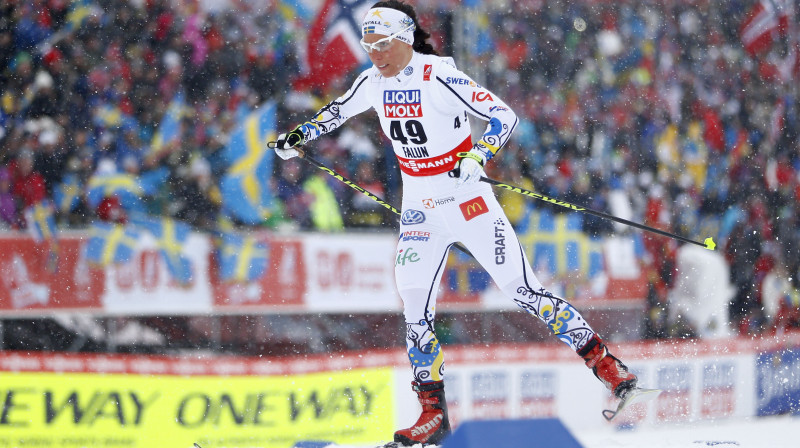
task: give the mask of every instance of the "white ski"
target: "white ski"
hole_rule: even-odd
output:
[[[602,411],[603,415],[609,422],[625,409],[631,405],[655,399],[663,391],[660,389],[645,389],[637,387],[629,390],[620,400],[615,411],[607,409]]]

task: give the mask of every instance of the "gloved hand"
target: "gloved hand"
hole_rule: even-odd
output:
[[[298,157],[301,153],[295,148],[303,145],[305,140],[303,132],[302,132],[299,127],[286,134],[282,134],[278,136],[275,149],[276,153],[281,159],[286,160],[294,157]]]
[[[477,183],[483,173],[483,166],[485,163],[485,157],[477,151],[472,150],[472,151],[457,154],[461,158],[458,165],[459,171],[459,176],[455,187],[459,187],[462,185],[471,185]]]

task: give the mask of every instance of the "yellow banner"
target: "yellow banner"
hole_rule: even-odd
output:
[[[180,377],[112,374],[42,373],[16,373],[0,372],[0,447],[81,448],[189,448],[196,442],[203,448],[239,447],[288,448],[300,440],[324,440],[344,444],[367,444],[391,439],[394,423],[394,388],[391,368],[309,374],[286,377],[218,376]]]

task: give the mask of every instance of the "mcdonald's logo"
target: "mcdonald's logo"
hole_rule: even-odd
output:
[[[468,221],[480,215],[488,212],[488,208],[483,198],[479,196],[470,200],[460,204],[459,206],[466,221]]]

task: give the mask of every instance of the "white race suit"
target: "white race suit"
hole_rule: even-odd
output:
[[[582,348],[594,335],[594,331],[570,304],[545,290],[534,274],[515,233],[488,184],[481,181],[456,188],[456,179],[447,176],[459,159],[457,153],[472,150],[469,117],[476,117],[489,122],[486,131],[475,145],[489,160],[507,140],[517,123],[517,116],[502,100],[457,69],[448,58],[414,52],[409,64],[396,77],[384,78],[374,66],[361,73],[347,92],[321,109],[315,117],[300,126],[308,142],[337,128],[350,117],[372,108],[378,113],[383,131],[391,140],[402,173],[403,191],[401,224],[395,263],[397,289],[402,299],[407,330],[407,348],[415,380],[420,382],[437,381],[443,379],[444,359],[433,329],[437,289],[443,273],[449,246],[460,241],[490,275],[501,290],[521,307],[542,320],[558,338],[575,350]]]

